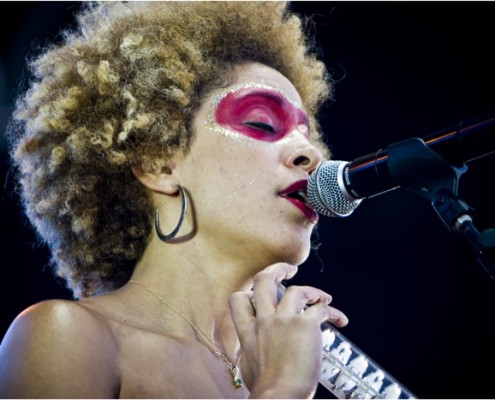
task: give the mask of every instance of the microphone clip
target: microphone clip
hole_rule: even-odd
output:
[[[457,167],[450,164],[436,152],[426,145],[422,139],[412,138],[389,145],[388,151],[388,169],[395,182],[402,187],[419,194],[430,202],[437,214],[450,231],[461,232],[464,236],[474,247],[478,255],[478,261],[491,278],[495,280],[495,229],[488,229],[480,233],[473,223],[474,210],[464,201],[457,196],[459,180],[462,174],[468,170],[467,164]]]

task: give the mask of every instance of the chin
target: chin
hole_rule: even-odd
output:
[[[298,266],[302,264],[308,259],[310,251],[308,247],[308,250],[303,254],[301,254],[293,260],[295,261],[290,264],[296,265]]]
[[[304,263],[308,258],[310,253],[311,247],[309,241],[306,244],[299,243],[289,247],[284,248],[284,251],[280,254],[279,263],[280,261],[294,265],[300,265]]]
[[[311,249],[311,233],[306,230],[302,233],[300,229],[298,232],[290,231],[285,231],[264,240],[261,240],[260,236],[256,236],[256,244],[262,246],[258,254],[263,258],[262,265],[270,265],[275,263],[282,262],[294,265],[299,265],[303,263],[308,259]],[[254,254],[252,250],[250,254]]]

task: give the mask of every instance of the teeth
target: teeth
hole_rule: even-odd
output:
[[[299,190],[291,193],[290,196],[298,199],[301,200],[307,204],[308,204],[308,199],[306,194],[303,190]]]
[[[303,190],[297,192],[299,196],[303,199],[305,203],[308,203],[308,199],[306,194]]]

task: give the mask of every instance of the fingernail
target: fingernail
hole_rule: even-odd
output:
[[[292,279],[290,278],[294,277],[298,270],[298,267],[296,266],[291,265],[292,268],[293,269],[286,274],[286,279]]]
[[[349,321],[349,320],[346,316],[342,316],[339,318],[339,322],[341,326],[345,326],[348,325]]]

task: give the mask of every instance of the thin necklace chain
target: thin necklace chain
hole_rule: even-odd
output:
[[[175,307],[153,290],[140,282],[136,280],[132,279],[128,282],[137,284],[145,289],[157,297],[161,301],[173,310],[189,324],[203,339],[211,350],[223,361],[229,366],[229,370],[232,376],[235,388],[239,388],[243,386],[243,382],[239,376],[240,371],[238,365],[240,360],[240,356],[236,363],[234,364],[228,360],[228,358],[223,354],[220,351],[214,344],[213,342],[209,340],[193,322],[189,319],[179,310]]]

